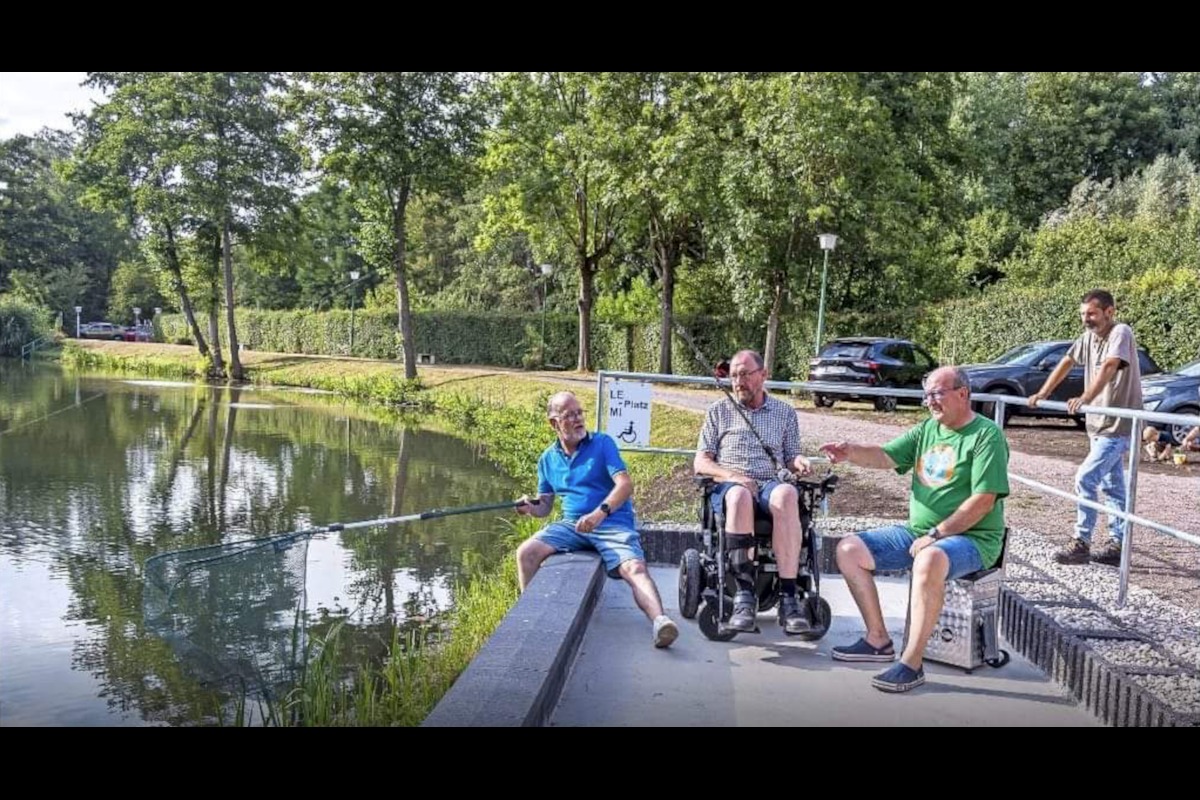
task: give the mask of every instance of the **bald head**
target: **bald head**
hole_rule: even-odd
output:
[[[944,366],[936,369],[927,375],[923,381],[923,385],[927,387],[940,384],[947,380],[950,382],[948,388],[960,388],[969,386],[969,379],[965,371],[958,367],[954,366]]]
[[[548,401],[547,406],[547,417],[554,418],[563,410],[564,406],[570,405],[572,400],[577,407],[578,403],[576,396],[571,391],[561,391],[551,396]]]

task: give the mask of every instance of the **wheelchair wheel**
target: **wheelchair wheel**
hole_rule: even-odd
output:
[[[807,615],[812,625],[811,631],[800,635],[800,638],[809,641],[816,641],[824,637],[831,625],[832,619],[831,606],[825,599],[811,593],[804,600],[804,611]]]
[[[723,642],[731,640],[736,635],[737,631],[721,631],[717,617],[717,608],[715,602],[706,602],[699,613],[698,621],[701,632],[710,640]],[[727,607],[726,619],[732,615],[732,607],[730,603]]]
[[[702,587],[703,572],[698,551],[688,548],[682,556],[679,567],[678,585],[679,607],[681,615],[686,619],[692,619],[696,616],[700,601]]]

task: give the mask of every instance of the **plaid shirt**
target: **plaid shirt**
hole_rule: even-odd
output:
[[[778,468],[764,450],[763,446],[727,397],[709,407],[699,438],[698,450],[710,453],[722,467],[738,471],[756,480],[776,479]],[[782,465],[789,468],[795,457],[801,454],[799,428],[795,410],[788,404],[767,395],[764,404],[757,409],[751,409],[739,403],[740,408],[750,420],[758,434]]]

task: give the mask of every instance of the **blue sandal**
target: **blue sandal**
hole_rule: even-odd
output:
[[[906,692],[919,686],[925,682],[923,667],[915,670],[901,662],[872,678],[872,685],[882,691],[894,693]]]
[[[832,647],[831,656],[834,660],[854,662],[890,662],[895,660],[894,644],[889,640],[883,647],[877,648],[869,644],[865,638],[861,638],[852,645]]]

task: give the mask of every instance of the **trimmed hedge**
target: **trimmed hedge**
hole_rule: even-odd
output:
[[[433,353],[438,364],[482,364],[519,368],[536,352],[541,340],[542,315],[440,311],[413,314],[418,353]],[[250,350],[342,356],[349,354],[350,311],[258,311],[242,309],[236,313],[240,340]],[[592,363],[599,369],[645,372],[657,372],[660,332],[660,323],[592,323]],[[925,308],[912,313],[856,314],[832,314],[827,317],[826,338],[847,335],[904,336],[931,348],[940,333],[940,316]],[[761,350],[765,344],[766,326],[738,319],[681,320],[707,359],[716,361],[746,347]],[[401,341],[394,312],[376,310],[356,312],[354,356],[387,359],[402,359]],[[781,324],[774,375],[781,379],[805,377],[813,350],[815,323],[808,319],[785,318]],[[551,315],[545,319],[548,348],[543,361],[572,368],[577,362],[577,318]],[[190,335],[181,314],[159,315],[155,337],[166,342],[190,342]],[[672,344],[673,367],[676,374],[706,374],[697,357],[677,335]]]
[[[1078,311],[1080,298],[1090,287],[1081,288],[1073,284],[1029,289],[1001,284],[984,292],[979,299],[946,303],[938,357],[945,363],[969,363],[989,360],[1009,348],[1025,342],[1043,339],[1073,339],[1082,332]],[[1113,293],[1116,302],[1118,319],[1131,325],[1138,341],[1164,370],[1172,370],[1200,356],[1200,270],[1182,269],[1153,269],[1136,278],[1101,287]]]

